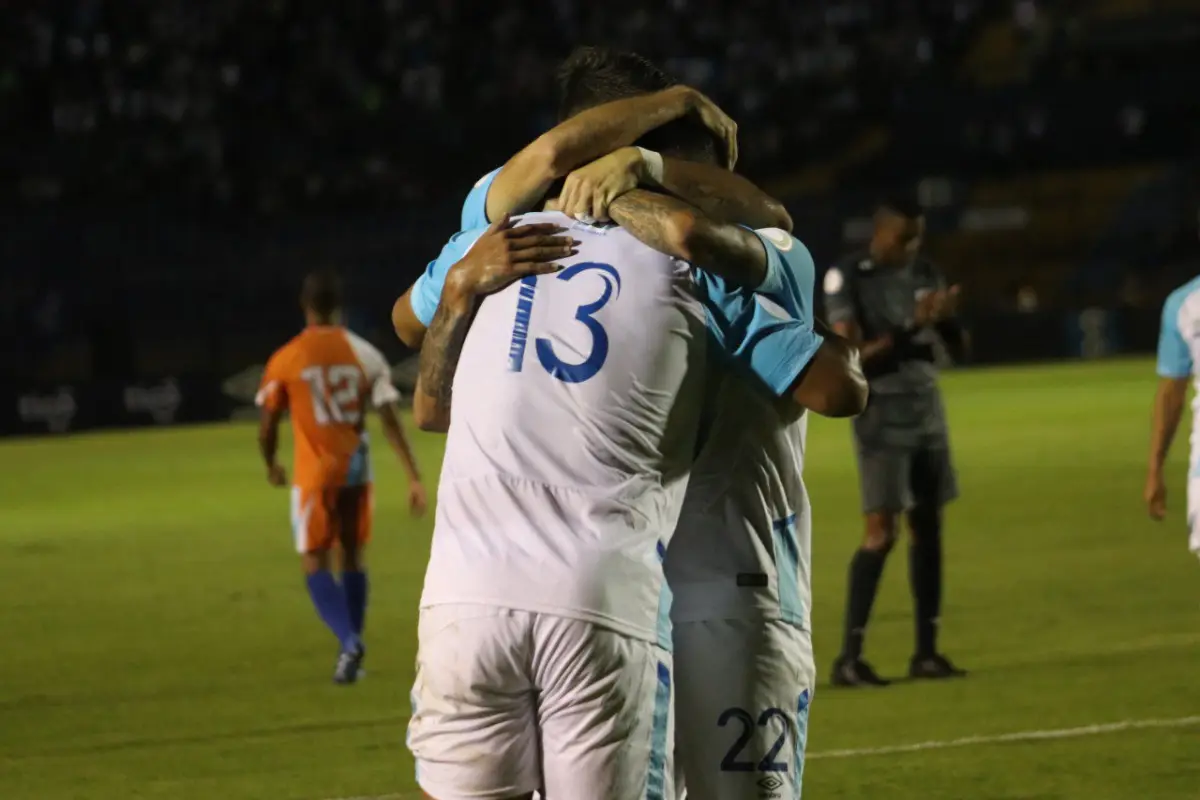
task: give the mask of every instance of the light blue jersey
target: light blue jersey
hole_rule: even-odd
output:
[[[1187,378],[1193,376],[1196,351],[1200,344],[1200,277],[1196,277],[1173,292],[1164,303],[1158,347],[1157,371],[1160,377],[1171,378]]]
[[[486,207],[487,196],[491,186],[502,167],[498,167],[480,178],[473,187],[464,202],[461,214],[460,231],[467,231],[481,227],[487,227],[490,223],[487,216]]]
[[[1163,307],[1157,357],[1157,372],[1160,377],[1171,379],[1192,379],[1200,389],[1200,378],[1196,374],[1196,362],[1200,355],[1200,276],[1188,282],[1169,295]],[[1200,433],[1196,425],[1197,413],[1200,409],[1200,393],[1193,400],[1193,417],[1190,441],[1190,465],[1188,485],[1188,518],[1190,533],[1190,549],[1200,555]]]

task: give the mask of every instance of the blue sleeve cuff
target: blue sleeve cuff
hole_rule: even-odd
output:
[[[809,365],[824,341],[823,337],[811,331],[807,336],[789,336],[783,344],[781,357],[768,369],[759,373],[760,378],[777,398],[787,394],[799,377]]]
[[[777,397],[785,395],[812,360],[824,341],[810,323],[788,316],[784,310],[768,298],[743,290],[723,293],[720,281],[702,278],[699,284],[702,300],[706,306],[707,323],[712,342],[723,356],[759,382]]]
[[[431,273],[436,262],[431,262],[426,271],[414,282],[410,296],[410,305],[415,316],[424,326],[428,328],[436,311],[441,292],[432,285],[436,282],[431,278]]]
[[[487,200],[488,192],[495,178],[502,168],[497,168],[484,176],[476,183],[469,193],[462,208],[460,230],[469,230],[480,227],[486,227],[490,224],[487,215]]]
[[[786,289],[785,266],[777,248],[765,237],[758,231],[753,232],[763,246],[767,257],[766,273],[760,285],[755,288],[755,292],[774,298],[779,298]]]

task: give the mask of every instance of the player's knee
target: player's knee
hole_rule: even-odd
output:
[[[312,575],[318,572],[329,570],[329,555],[327,550],[315,550],[302,554],[302,563],[305,574]]]
[[[351,547],[343,546],[340,553],[341,567],[343,572],[349,572],[362,571],[365,562],[364,555],[360,546],[355,542]]]
[[[894,546],[896,539],[896,520],[895,515],[888,512],[876,512],[867,515],[863,548],[871,551],[886,553]]]

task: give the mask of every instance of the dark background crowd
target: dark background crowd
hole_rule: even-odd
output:
[[[961,282],[976,318],[1010,314],[1151,311],[1170,285],[1195,271],[1196,163],[1200,125],[1200,3],[1183,0],[736,0],[637,2],[394,0],[330,3],[313,0],[9,0],[0,11],[0,206],[0,327],[13,379],[34,382],[235,370],[262,357],[295,326],[295,278],[314,265],[337,264],[348,274],[355,301],[350,323],[399,354],[387,331],[389,305],[455,229],[458,205],[476,179],[554,123],[553,68],[577,43],[597,43],[640,51],[715,99],[741,124],[742,170],[787,202],[802,237],[823,265],[860,239],[874,198],[897,189],[916,191],[928,209],[931,253]],[[1109,321],[1108,350],[1140,346],[1146,331]]]

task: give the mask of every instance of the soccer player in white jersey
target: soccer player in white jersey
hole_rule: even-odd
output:
[[[711,384],[722,393],[721,408],[698,468],[708,487],[722,491],[711,505],[724,511],[723,519],[733,520],[739,508],[750,508],[739,522],[724,527],[725,536],[712,536],[721,526],[708,525],[699,530],[710,535],[687,535],[688,523],[679,525],[683,540],[671,548],[670,559],[677,561],[683,584],[690,590],[702,590],[701,586],[688,586],[688,569],[710,570],[715,565],[724,562],[724,591],[718,602],[701,601],[698,607],[679,606],[681,619],[691,620],[678,630],[708,634],[677,633],[675,646],[686,651],[710,644],[726,653],[752,642],[759,644],[759,650],[747,649],[734,667],[721,670],[695,670],[690,663],[683,666],[690,693],[706,694],[705,685],[723,691],[727,701],[713,720],[703,720],[700,709],[705,706],[690,703],[680,712],[699,723],[679,732],[680,748],[684,754],[695,749],[696,734],[706,735],[712,741],[730,733],[715,726],[721,716],[741,723],[748,714],[743,708],[757,707],[753,698],[772,697],[770,712],[764,707],[768,723],[778,723],[779,731],[772,731],[772,740],[779,739],[778,748],[773,743],[763,746],[777,757],[756,760],[774,774],[755,774],[752,781],[745,780],[746,772],[737,773],[742,780],[728,782],[713,794],[704,794],[710,773],[717,773],[717,760],[692,757],[685,771],[692,775],[693,797],[710,796],[728,797],[755,796],[792,784],[798,797],[806,703],[811,685],[805,664],[811,664],[811,652],[807,637],[806,613],[794,614],[794,608],[807,609],[808,518],[806,497],[800,477],[799,457],[803,449],[804,420],[797,408],[770,401],[768,393],[753,389],[750,384],[721,372]],[[748,184],[727,172],[710,180],[700,165],[676,163],[668,159],[668,187],[679,194],[697,194],[696,202],[720,213],[739,215],[747,221],[778,215],[782,208]],[[746,323],[747,316],[756,317],[759,330],[774,325],[794,331],[800,317],[811,316],[812,263],[805,248],[781,230],[768,235],[783,251],[792,251],[787,265],[796,272],[794,286],[807,285],[800,295],[808,307],[796,309],[797,317],[790,317],[787,308],[753,299],[748,293],[720,295],[720,287],[710,280],[701,280],[719,291],[709,297],[723,297],[726,312]],[[633,166],[630,156],[617,153],[570,175],[566,189],[583,189],[585,205],[590,198],[597,216],[604,216],[604,203],[611,199],[615,187],[634,175],[613,181],[614,167],[628,169]],[[763,443],[761,458],[742,459],[772,468],[749,482],[728,481],[720,488],[713,481],[722,452],[718,444],[745,434],[747,443],[757,440]],[[837,381],[806,380],[807,393],[797,379],[795,396],[828,413],[851,413],[856,407],[843,404],[841,412],[833,395],[818,396],[814,387],[837,385]],[[785,523],[768,529],[777,530],[776,548],[782,550],[785,567],[781,568],[776,586],[770,544],[765,556],[760,542],[755,547],[758,517]],[[622,65],[594,50],[584,54],[582,66],[601,66],[600,92],[620,92],[620,87],[612,84]],[[744,261],[748,255],[736,236],[715,237],[706,246],[694,248],[716,257],[725,246],[725,256]],[[485,207],[491,209],[493,193],[486,190],[481,194],[477,188],[464,208],[464,219],[479,219]],[[782,515],[774,516],[763,505],[745,502],[757,491],[769,498],[766,506],[797,509],[794,532]],[[792,360],[789,374],[787,349],[777,354],[785,367],[773,376],[776,383],[788,384],[788,375],[798,375],[804,367],[803,361]],[[741,620],[706,626],[697,624],[697,615],[725,615],[731,599]],[[758,405],[763,414],[739,428],[738,416],[728,412],[745,399],[747,409]],[[678,235],[663,237],[661,228],[656,232],[652,226],[642,225],[640,234],[652,240],[658,234],[660,248],[686,241]],[[401,298],[406,306],[412,296],[414,308],[425,306],[423,318],[427,324],[437,297],[430,301],[427,293]],[[728,589],[736,578],[740,582],[747,574],[752,576],[746,587],[749,597],[731,597]],[[763,570],[734,575],[757,557],[767,565]],[[730,693],[723,682],[732,679],[746,685],[746,691]],[[819,374],[830,366],[830,359],[818,359],[809,371]],[[682,560],[704,550],[711,558],[690,561]],[[764,646],[777,649],[774,658],[764,659]],[[759,347],[759,360],[764,362],[771,348]],[[698,666],[709,654],[704,651],[699,658],[687,657]],[[754,607],[757,599],[760,613],[746,613],[747,608]],[[762,246],[754,241],[752,247],[761,258]],[[681,547],[682,542],[694,540],[694,547]],[[782,223],[790,227],[790,221],[782,211]],[[768,341],[786,341],[786,337],[773,336]],[[742,762],[734,760],[732,769],[739,770]],[[695,220],[687,220],[689,229],[695,229]],[[768,660],[771,668],[754,668],[755,663],[763,667]],[[755,739],[746,750],[758,747]],[[752,692],[754,685],[769,684]],[[469,258],[479,257],[478,247]],[[481,184],[496,176],[492,172]],[[696,235],[697,244],[706,237]],[[422,281],[426,289],[433,281]],[[787,598],[780,607],[779,596]],[[729,532],[733,533],[731,553]],[[659,87],[643,86],[642,91]],[[720,746],[726,755],[727,743]],[[709,574],[703,579],[715,582]],[[777,619],[781,610],[784,622]]]
[[[822,342],[808,320],[773,313],[709,276],[703,308],[692,291],[688,265],[641,248],[626,230],[573,225],[581,250],[554,279],[527,279],[477,305],[473,288],[448,276],[424,346],[414,414],[424,428],[446,425],[448,375],[454,374],[453,416],[440,490],[438,517],[422,608],[419,663],[410,736],[423,788],[433,797],[526,797],[541,782],[546,797],[607,798],[671,797],[669,745],[671,674],[667,592],[660,563],[678,515],[698,423],[704,314],[724,348],[776,393],[847,414],[860,411],[866,389],[852,349],[836,341]],[[710,258],[714,267],[775,289],[780,298],[801,295],[778,238],[702,221],[685,204],[632,191],[613,204],[613,218],[647,238],[657,236],[680,254]]]
[[[674,596],[672,612],[677,695],[676,760],[678,787],[692,800],[734,800],[764,797],[800,798],[808,716],[815,678],[811,633],[811,507],[802,474],[808,421],[802,406],[782,402],[771,391],[712,360],[708,365],[708,388],[699,455],[694,464],[679,523],[665,559],[665,572]],[[785,293],[783,303],[743,294],[722,298],[722,302],[751,303],[761,318],[786,324],[793,319],[812,319],[813,260],[804,245],[782,230],[761,232],[771,241],[791,273],[799,293]],[[772,359],[780,365],[780,384],[796,379],[808,365],[782,351]],[[845,413],[837,404],[809,402],[815,411]],[[708,251],[708,257],[738,257],[728,248]],[[592,204],[595,213],[604,213],[602,202]],[[596,185],[613,183],[601,174]]]
[[[1165,461],[1184,410],[1188,383],[1196,374],[1196,363],[1200,353],[1200,277],[1196,277],[1176,290],[1166,300],[1162,314],[1157,363],[1159,380],[1154,405],[1150,450],[1144,497],[1150,516],[1158,521],[1166,515],[1166,486],[1163,471]],[[1195,415],[1200,401],[1194,401],[1190,461],[1187,489],[1187,515],[1190,549],[1200,556],[1200,434],[1196,426]]]
[[[781,403],[761,388],[728,370],[710,370],[710,420],[702,426],[700,451],[693,469],[681,517],[664,566],[674,597],[672,612],[677,694],[676,761],[679,786],[690,800],[736,800],[765,797],[800,798],[808,717],[816,676],[811,637],[811,505],[802,477],[808,417],[801,408]],[[792,240],[791,247],[800,252],[790,261],[812,276],[811,258],[801,243]]]

